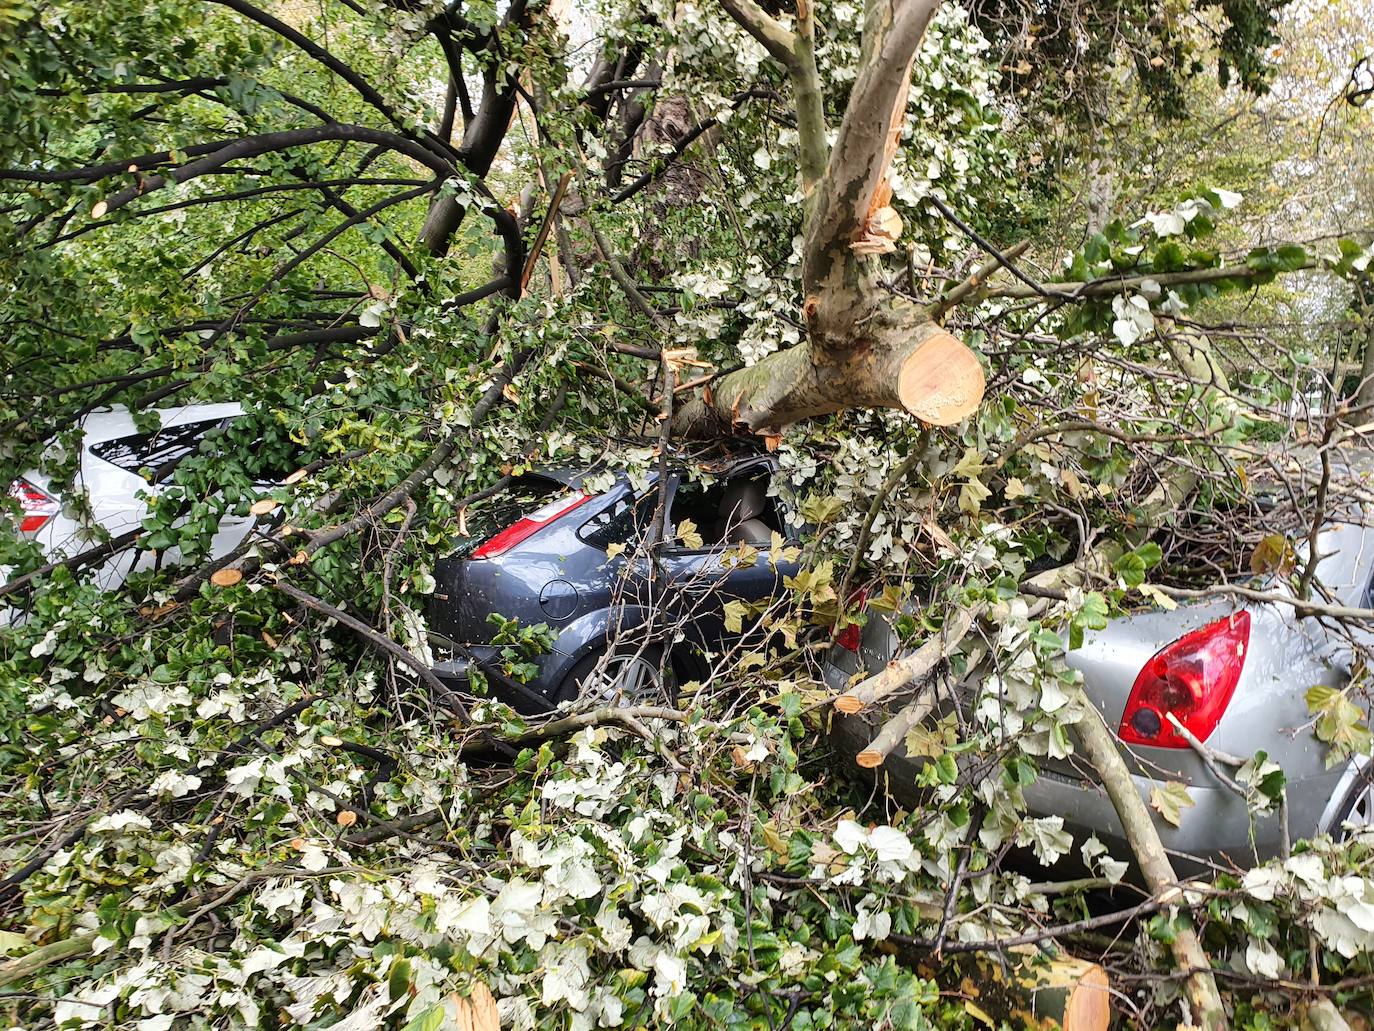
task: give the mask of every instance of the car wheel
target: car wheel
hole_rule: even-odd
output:
[[[1344,840],[1354,831],[1374,825],[1374,761],[1364,764],[1356,773],[1342,798],[1330,817],[1327,830],[1336,841]]]
[[[559,693],[559,702],[575,699],[623,707],[648,704],[661,704],[672,699],[674,686],[671,664],[664,669],[665,676],[661,678],[662,649],[654,645],[638,648],[626,646],[609,651],[597,650],[581,659],[568,674]]]

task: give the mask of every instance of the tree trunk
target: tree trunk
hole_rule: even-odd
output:
[[[799,4],[796,31],[783,26],[752,0],[720,0],[727,11],[787,69],[796,93],[801,183],[806,202],[802,264],[806,342],[720,378],[680,410],[673,427],[679,434],[706,435],[742,431],[770,435],[792,422],[853,407],[901,409],[929,424],[952,425],[975,411],[986,384],[978,357],[933,321],[930,311],[892,294],[883,285],[876,255],[895,250],[902,223],[892,208],[887,173],[899,142],[915,52],[940,0],[870,0],[865,14],[860,65],[833,147],[827,149],[823,97],[816,66],[810,3]]]
[[[1095,768],[1113,804],[1149,889],[1158,897],[1166,897],[1171,893],[1181,897],[1178,881],[1162,845],[1145,800],[1141,797],[1124,759],[1118,750],[1116,738],[1107,726],[1097,708],[1078,687],[1072,691],[1085,714],[1075,726],[1076,735],[1085,755]],[[1185,982],[1186,993],[1192,1009],[1192,1022],[1204,1031],[1223,1031],[1227,1026],[1226,1014],[1212,974],[1209,960],[1187,915],[1182,913],[1177,920],[1175,936],[1170,948],[1181,969],[1194,971]]]

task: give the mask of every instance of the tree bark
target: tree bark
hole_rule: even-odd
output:
[[[1367,279],[1356,284],[1356,301],[1364,336],[1364,340],[1359,382],[1354,398],[1355,410],[1351,421],[1358,425],[1374,420],[1374,303],[1370,302],[1374,294],[1374,287]]]
[[[792,422],[853,407],[901,409],[930,425],[953,425],[977,409],[986,383],[978,356],[932,321],[931,312],[891,293],[882,284],[876,255],[894,250],[902,226],[892,207],[887,174],[898,144],[916,50],[940,0],[868,0],[858,74],[832,148],[826,151],[823,96],[816,68],[812,17],[808,0],[798,4],[797,32],[782,26],[752,0],[721,0],[722,6],[786,68],[794,85],[800,144],[799,166],[806,203],[803,237],[804,342],[718,379],[679,411],[673,429],[682,435],[710,435],[741,431],[771,435]]]
[[[1147,807],[1117,746],[1116,737],[1106,725],[1096,707],[1079,688],[1073,688],[1084,715],[1075,726],[1076,735],[1088,760],[1093,764],[1113,804],[1149,889],[1159,898],[1173,892],[1181,897],[1178,882]],[[1185,984],[1194,1023],[1205,1031],[1223,1031],[1228,1026],[1225,1011],[1211,971],[1210,962],[1188,917],[1181,914],[1171,949],[1180,968],[1192,971]]]

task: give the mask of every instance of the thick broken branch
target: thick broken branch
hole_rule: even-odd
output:
[[[1093,764],[1121,821],[1123,829],[1149,889],[1159,897],[1174,891],[1182,901],[1176,877],[1145,802],[1117,745],[1116,737],[1107,726],[1097,708],[1078,685],[1070,689],[1083,714],[1074,730],[1088,760]],[[1187,979],[1186,988],[1194,1022],[1205,1031],[1223,1031],[1227,1026],[1226,1014],[1210,967],[1210,963],[1190,920],[1180,915],[1171,947],[1176,960],[1183,969],[1194,971]]]
[[[872,769],[882,765],[890,753],[904,742],[909,731],[921,723],[934,708],[935,700],[934,683],[927,683],[910,703],[883,724],[879,732],[869,744],[856,755],[856,764],[863,768]]]
[[[857,713],[890,697],[926,675],[963,640],[984,608],[982,603],[963,609],[935,635],[910,654],[893,660],[887,667],[834,699],[835,708],[847,715]]]
[[[829,351],[808,343],[773,353],[755,365],[728,374],[681,409],[675,419],[674,433],[687,436],[709,436],[741,430],[755,433],[772,431],[800,420],[853,407],[900,409],[931,425],[953,425],[975,410],[982,397],[986,377],[976,356],[955,337],[927,320],[886,327],[881,344]]]
[[[357,634],[370,646],[385,653],[410,668],[435,696],[465,724],[470,722],[467,710],[461,699],[437,678],[430,667],[407,650],[365,622],[342,611],[322,600],[306,593],[279,579],[274,586],[284,594],[303,605],[333,619]]]

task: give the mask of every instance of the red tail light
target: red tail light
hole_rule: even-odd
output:
[[[482,559],[497,557],[505,553],[554,520],[570,512],[590,499],[591,495],[579,491],[556,499],[546,504],[490,538],[472,553],[472,559]]]
[[[57,501],[24,479],[17,479],[10,485],[10,496],[18,500],[23,514],[20,523],[20,531],[27,533],[36,532],[49,522],[61,509]]]
[[[835,644],[857,654],[860,648],[862,639],[862,627],[856,623],[851,623],[836,635],[834,639]]]
[[[834,636],[834,643],[845,649],[857,654],[860,649],[862,641],[862,624],[850,622]],[[861,609],[866,602],[869,590],[865,587],[857,590],[850,595],[849,606]]]
[[[1250,614],[1244,610],[1200,628],[1164,647],[1148,661],[1135,680],[1120,725],[1119,738],[1126,743],[1168,748],[1189,748],[1186,739],[1179,735],[1165,715],[1170,712],[1199,740],[1205,741],[1215,728],[1231,700],[1243,669],[1250,635]]]

